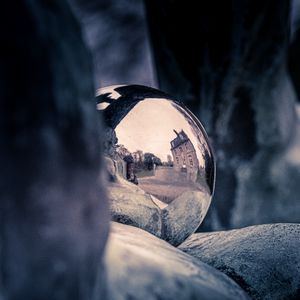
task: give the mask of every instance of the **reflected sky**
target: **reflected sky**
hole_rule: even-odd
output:
[[[158,157],[163,161],[167,161],[167,156],[172,154],[170,150],[171,146],[170,143],[176,136],[174,129],[178,132],[182,130],[186,133],[194,146],[197,154],[200,166],[204,166],[205,164],[202,154],[200,142],[195,133],[195,129],[188,123],[184,115],[176,108],[176,104],[174,102],[163,99],[150,98],[139,102],[126,116],[115,129],[119,145],[124,145],[131,153],[140,150],[152,153]],[[200,135],[200,139],[204,141],[204,137]]]

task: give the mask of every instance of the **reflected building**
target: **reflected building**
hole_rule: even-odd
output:
[[[178,133],[175,129],[174,131],[177,137],[170,142],[171,146],[171,151],[173,158],[173,166],[176,171],[187,172],[187,179],[194,182],[197,180],[198,168],[199,164],[196,151],[192,143],[186,133],[182,130]]]

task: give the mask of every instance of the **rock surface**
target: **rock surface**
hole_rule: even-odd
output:
[[[32,0],[2,2],[0,13],[2,24],[0,28],[2,40],[0,63],[0,145],[0,297],[7,300],[32,299],[59,300],[72,299],[103,299],[100,289],[103,287],[101,261],[109,226],[109,213],[103,182],[98,183],[101,170],[101,130],[99,126],[99,117],[95,108],[91,57],[82,40],[80,28],[66,1],[60,0],[44,1]]]
[[[256,156],[252,163],[239,168],[237,173],[240,183],[236,193],[236,202],[232,211],[232,218],[231,222],[232,228],[243,227],[250,225],[272,223],[283,223],[287,222],[294,223],[300,223],[300,217],[299,187],[300,173],[300,114],[298,107],[297,112],[297,123],[292,130],[290,125],[287,125],[287,131],[293,131],[292,139],[289,141],[288,146],[285,150],[278,152],[267,149]],[[289,115],[281,106],[277,109],[281,112],[282,119]],[[287,94],[281,97],[286,101],[292,96]]]
[[[299,254],[300,244],[300,224],[273,224],[271,225],[259,225],[230,231],[206,233],[198,233],[193,235],[182,244],[179,249],[218,269],[226,274],[236,281],[254,299],[300,299],[300,258]]]
[[[183,242],[187,238],[198,228],[206,215],[208,209],[211,201],[211,197],[206,193],[199,191],[189,191],[184,193],[178,197],[165,208],[162,211],[162,238],[167,241],[172,245],[176,246]]]
[[[153,300],[158,299],[162,300],[171,299],[181,300],[185,299],[209,299],[213,300],[224,299],[249,299],[245,292],[240,289],[238,285],[222,273],[182,252],[167,243],[144,231],[134,227],[116,223],[112,223],[110,236],[106,251],[106,265],[108,277],[108,298],[112,300],[139,299]]]
[[[161,218],[161,211],[158,206],[154,204],[149,195],[146,194],[141,190],[136,187],[136,191],[134,186],[132,183],[132,187],[129,187],[115,183],[110,185],[108,190],[110,198],[110,210],[113,221],[119,222],[125,224],[130,225],[141,228],[159,237],[161,236],[162,221]]]

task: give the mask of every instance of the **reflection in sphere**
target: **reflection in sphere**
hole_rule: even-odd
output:
[[[130,86],[117,86],[100,89],[97,98],[97,108],[103,112],[105,122],[108,128],[105,153],[122,165],[119,171],[126,180],[136,185],[150,195],[152,199],[159,207],[163,208],[180,196],[192,191],[199,191],[212,197],[214,188],[215,166],[213,154],[203,127],[194,115],[180,103],[164,93],[155,89],[135,85]]]

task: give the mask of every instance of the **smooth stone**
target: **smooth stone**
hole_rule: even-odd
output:
[[[200,233],[194,234],[181,245],[180,244],[179,249],[220,270],[232,278],[254,299],[300,299],[300,224],[282,224],[258,225],[235,230],[209,233]]]
[[[211,197],[206,193],[199,191],[188,191],[178,197],[162,210],[162,238],[167,241],[171,244],[175,246],[179,245],[181,243],[192,234],[194,233],[196,229],[200,226],[206,214],[209,207],[211,201]]]
[[[110,201],[110,211],[112,220],[117,222],[141,228],[159,237],[161,236],[161,229],[162,225],[161,216],[161,212],[159,208],[151,199],[150,195],[140,192],[134,192],[134,185],[131,189],[123,185],[117,184],[115,183],[108,188],[108,190]]]
[[[199,299],[204,300],[208,299],[212,300],[225,299],[249,299],[245,292],[232,280],[227,276],[206,264],[186,254],[162,240],[157,238],[143,230],[130,226],[112,222],[111,230],[109,240],[107,246],[105,259],[107,271],[107,294],[109,299],[114,300],[123,300],[128,299],[135,300],[139,299],[156,300],[174,300]]]

